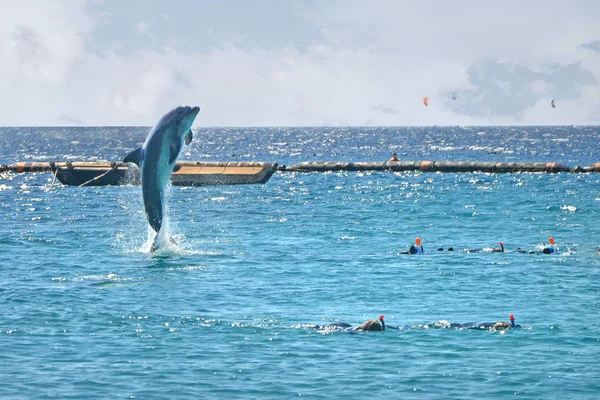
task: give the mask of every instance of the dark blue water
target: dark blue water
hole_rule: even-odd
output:
[[[4,398],[288,398],[375,397],[465,398],[501,396],[536,398],[595,398],[600,390],[600,272],[599,237],[600,174],[494,174],[370,173],[343,172],[324,174],[277,173],[266,185],[170,188],[171,231],[180,247],[156,255],[142,252],[148,233],[139,187],[70,187],[51,184],[52,174],[2,174],[0,185],[0,267],[4,273],[0,283],[0,396]],[[405,159],[501,161],[556,161],[572,166],[600,162],[598,127],[472,128],[337,128],[201,129],[181,159],[277,161],[281,164],[314,160],[374,161],[387,159],[393,150]],[[0,133],[0,163],[39,160],[118,160],[144,140],[148,128],[1,128]],[[399,329],[355,334],[311,329],[308,325],[342,320],[356,325],[380,315]],[[511,312],[524,328],[503,332],[435,328],[449,322],[506,320]],[[509,251],[519,247],[539,251],[552,235],[557,240],[557,254],[435,252],[436,247],[492,248],[501,240]],[[422,256],[399,255],[419,236],[427,253]]]
[[[542,126],[538,127],[416,127],[284,128],[200,128],[195,134],[195,141],[179,159],[210,160],[243,160],[278,161],[281,165],[301,161],[386,161],[395,150],[402,159],[415,160],[427,159],[434,160],[502,161],[549,161],[572,165],[586,165],[600,161],[598,142],[600,138],[600,126],[569,127],[561,126]],[[0,128],[0,164],[33,160],[121,160],[128,152],[142,144],[150,128],[144,127],[84,127],[80,128]]]

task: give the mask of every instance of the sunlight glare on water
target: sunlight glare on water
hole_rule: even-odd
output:
[[[597,174],[530,174],[346,172],[322,173],[278,172],[264,185],[172,187],[167,197],[170,212],[163,238],[167,247],[158,253],[147,253],[150,235],[139,186],[89,187],[51,186],[52,174],[3,174],[0,186],[0,265],[5,275],[0,282],[0,344],[4,362],[0,374],[2,398],[92,397],[147,398],[232,397],[236,398],[357,397],[369,392],[374,397],[468,398],[518,395],[536,398],[595,398],[599,391],[600,315],[600,270],[598,208],[600,200],[600,179]],[[279,128],[202,129],[182,159],[277,161],[287,165],[299,161],[382,161],[396,150],[401,158],[492,161],[554,161],[573,166],[600,162],[596,127],[481,127],[477,128]],[[147,128],[108,128],[0,128],[1,164],[30,159],[60,160],[67,152],[82,160],[94,157],[117,160],[144,140]],[[355,326],[385,314],[386,332],[351,332],[314,327],[343,321]],[[451,324],[507,321],[511,313],[523,329],[496,331],[453,328]],[[547,246],[549,237],[556,238],[556,255],[515,253],[517,247],[536,252]],[[417,256],[402,254],[419,236],[426,254]],[[69,137],[74,129],[82,139],[68,147],[53,134]],[[490,252],[502,240],[506,253]],[[17,144],[9,139],[17,130],[23,141]],[[489,250],[471,253],[463,250],[477,248]],[[178,245],[168,244],[170,234]]]

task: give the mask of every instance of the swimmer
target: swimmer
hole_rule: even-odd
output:
[[[549,245],[545,247],[540,251],[536,251],[524,250],[519,247],[515,250],[516,253],[531,254],[552,254],[556,252],[556,248],[554,247],[555,243],[555,241],[553,237],[549,237],[549,239],[550,245]]]
[[[520,327],[520,325],[518,326],[515,324],[514,315],[510,313],[509,320],[510,318],[510,323],[504,321],[500,321],[496,322],[493,326],[493,330],[510,329]]]
[[[378,320],[370,320],[366,321],[361,325],[353,329],[353,330],[362,331],[385,331],[385,326],[384,315],[381,315]]]
[[[477,329],[492,330],[499,330],[516,328],[520,328],[522,326],[515,324],[514,314],[510,314],[510,323],[504,321],[492,322],[487,322],[481,323],[476,326]]]
[[[510,314],[510,322],[500,321],[494,322],[472,323],[467,323],[463,324],[455,323],[450,324],[450,327],[454,328],[465,329],[495,330],[501,330],[517,328],[521,328],[521,325],[515,323],[515,319],[513,314]]]
[[[415,240],[416,248],[417,252],[414,254],[424,254],[424,250],[423,247],[421,243],[421,240],[418,236]]]
[[[416,245],[412,245],[410,246],[408,251],[400,252],[397,254],[424,254],[423,245],[422,247],[420,238],[416,238]]]
[[[555,241],[553,237],[549,237],[549,239],[550,245],[544,248],[543,247],[542,253],[545,254],[552,254],[556,252],[555,247],[554,249]]]
[[[320,325],[310,325],[306,327],[316,329],[328,330],[361,331],[385,331],[386,326],[384,319],[384,315],[381,315],[378,320],[368,320],[359,326],[352,328],[352,325],[344,322],[339,321],[330,324]],[[396,329],[396,327],[391,327]]]
[[[504,247],[502,242],[501,241],[499,242],[500,248],[492,248],[491,252],[504,252]]]
[[[395,152],[393,152],[392,157],[387,161],[390,162],[394,162],[399,161],[398,156],[397,158],[397,153]]]

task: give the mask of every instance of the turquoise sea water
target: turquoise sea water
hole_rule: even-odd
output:
[[[3,174],[0,183],[0,267],[4,273],[0,283],[0,398],[330,398],[334,397],[465,398],[497,396],[535,398],[595,398],[600,391],[600,273],[599,174],[450,174],[371,172],[276,173],[266,185],[170,188],[170,229],[180,246],[154,255],[142,251],[148,235],[140,187],[83,187],[51,186],[52,174]],[[279,161],[282,165],[305,160],[375,161],[385,159],[395,150],[405,159],[444,159],[490,161],[555,161],[574,166],[600,161],[598,127],[484,128],[409,128],[203,129],[182,159]],[[1,161],[119,159],[143,140],[148,128],[1,128]],[[382,314],[394,329],[365,333],[315,330],[308,325],[342,321],[357,325]],[[504,332],[437,328],[447,322],[505,321],[512,312],[523,328]],[[436,252],[437,247],[456,249],[497,247],[501,240],[509,253]],[[559,251],[553,255],[513,253],[516,246],[539,251],[552,235]],[[427,253],[421,256],[401,255],[418,235]]]

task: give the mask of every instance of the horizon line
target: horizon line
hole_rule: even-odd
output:
[[[197,126],[193,129],[201,129],[234,128],[238,129],[245,128],[333,128],[451,128],[496,127],[494,128],[503,127],[600,127],[600,124],[580,124],[558,125],[549,125],[527,124],[522,125],[514,124],[509,124],[505,125],[245,125]],[[7,126],[0,125],[0,129],[11,128],[151,128],[155,125],[20,125],[5,125]]]

